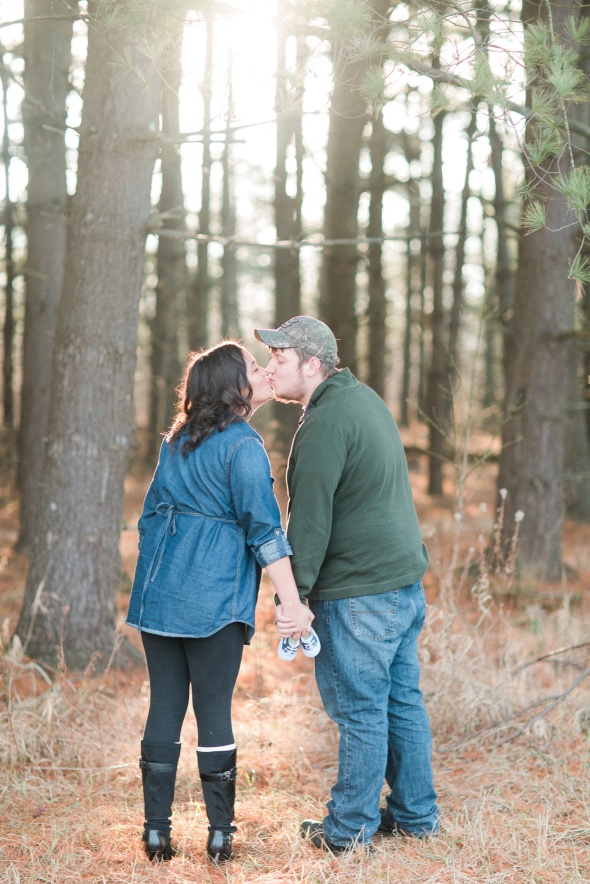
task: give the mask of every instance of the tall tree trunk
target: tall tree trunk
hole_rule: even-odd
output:
[[[404,329],[402,349],[402,370],[399,405],[400,409],[399,426],[408,427],[410,422],[409,417],[409,407],[412,359],[412,316],[413,286],[413,257],[411,247],[411,227],[409,227],[406,255],[406,291],[404,317]]]
[[[469,179],[474,166],[472,149],[476,128],[476,114],[473,110],[466,130],[467,150],[465,176],[461,199],[461,203],[457,242],[455,252],[455,268],[453,284],[453,297],[449,321],[448,366],[449,386],[452,395],[454,389],[458,370],[459,352],[458,346],[462,311],[463,311],[464,291],[463,272],[464,268],[467,234],[467,223],[468,203],[471,192]],[[451,410],[453,406],[452,397],[448,402]]]
[[[567,477],[566,492],[567,512],[571,517],[590,522],[590,317],[590,292],[588,285],[578,293],[578,314],[582,337],[578,340],[573,340],[570,347],[568,425],[566,435],[566,469]],[[573,108],[572,117],[588,126],[590,122],[590,103],[585,101]],[[588,140],[574,149],[574,158],[576,165],[588,164]],[[586,51],[581,58],[581,65],[586,77],[590,77],[590,55]],[[590,5],[586,3],[580,7],[580,17],[590,22]],[[590,258],[590,248],[586,247],[585,254]]]
[[[586,346],[582,355],[583,375],[584,380],[582,398],[585,407],[584,411],[585,415],[586,433],[587,438],[590,440],[590,347]],[[583,320],[586,331],[590,336],[590,293],[587,293],[583,299]]]
[[[498,131],[493,115],[494,109],[489,107],[488,135],[490,144],[490,160],[495,180],[494,209],[494,216],[496,224],[496,265],[486,298],[484,322],[485,348],[485,374],[482,401],[484,409],[491,406],[497,402],[495,370],[498,326],[501,330],[503,388],[505,387],[506,351],[508,337],[511,333],[511,324],[514,302],[515,274],[510,254],[510,246],[508,233],[507,202],[505,195],[504,176],[503,143]]]
[[[494,116],[495,108],[491,103],[488,107],[488,135],[490,146],[490,159],[495,181],[494,208],[496,227],[496,258],[495,267],[486,286],[483,321],[484,365],[484,376],[482,394],[482,406],[485,410],[496,403],[496,345],[498,322],[502,330],[502,347],[505,348],[507,325],[510,321],[514,296],[514,273],[509,253],[504,180],[504,161],[502,140],[498,132]],[[490,28],[490,21],[493,14],[488,0],[476,0],[477,18],[476,27],[481,36],[482,42],[488,55],[487,62],[490,65],[489,50],[491,33]]]
[[[367,104],[358,88],[366,63],[348,59],[345,53],[340,53],[334,61],[334,86],[331,99],[326,171],[326,201],[324,219],[324,234],[327,239],[355,239],[358,235],[358,208],[360,193],[359,161],[364,127],[367,121]],[[324,251],[320,285],[320,316],[330,326],[337,340],[341,363],[355,373],[357,369],[357,350],[356,281],[358,254],[357,245],[328,245]]]
[[[27,654],[53,666],[63,657],[68,667],[85,667],[97,650],[105,664],[113,647],[115,620],[115,590],[120,572],[119,545],[124,483],[133,423],[132,395],[136,352],[138,307],[142,282],[145,240],[150,211],[150,191],[156,148],[152,134],[157,131],[160,89],[154,55],[164,39],[160,29],[166,11],[155,1],[141,20],[135,17],[131,28],[119,16],[117,25],[104,22],[99,3],[89,2],[90,25],[78,170],[78,189],[72,203],[68,234],[65,278],[55,342],[47,445],[36,530],[31,546],[30,566],[17,634]],[[145,51],[146,44],[153,47],[151,55]]]
[[[568,343],[563,334],[571,331],[574,319],[574,285],[568,278],[569,265],[575,253],[573,218],[567,211],[563,199],[551,188],[546,167],[527,170],[527,177],[538,181],[538,195],[544,199],[547,216],[546,227],[527,236],[521,235],[512,335],[507,350],[507,384],[498,487],[507,489],[504,540],[508,543],[514,529],[514,516],[518,510],[524,513],[520,534],[520,564],[527,570],[549,580],[559,579],[561,572],[561,533],[563,514],[564,455],[568,382]],[[574,2],[550,3],[555,34],[565,37],[568,17],[575,12]],[[523,21],[528,25],[547,16],[547,7],[525,0],[523,7]],[[565,174],[568,164],[567,151],[560,159],[560,171]],[[533,137],[534,125],[528,125],[526,138]]]
[[[443,235],[444,223],[444,195],[442,165],[443,133],[445,113],[440,111],[434,118],[431,216],[430,214],[429,248],[432,266],[432,334],[431,355],[426,394],[426,411],[429,422],[429,473],[428,494],[441,495],[443,491],[443,461],[447,447],[446,442],[449,389],[447,366],[447,335],[446,318],[443,301],[443,282],[445,247]]]
[[[287,171],[290,150],[295,152],[297,131],[301,128],[301,88],[297,81],[299,70],[294,75],[287,72],[287,42],[292,39],[295,23],[291,0],[279,0],[278,7],[277,52],[277,79],[275,104],[277,117],[276,136],[275,188],[274,203],[276,233],[278,241],[297,240],[301,235],[301,203],[302,195],[296,178]],[[275,250],[275,321],[280,324],[298,313],[300,306],[299,249],[279,248]]]
[[[402,379],[400,391],[400,426],[409,426],[410,418],[409,402],[411,394],[412,368],[412,351],[414,316],[416,296],[422,297],[421,289],[420,266],[422,242],[420,235],[421,228],[420,181],[410,174],[407,185],[407,196],[409,207],[409,219],[406,255],[406,295],[404,329],[402,352]],[[404,156],[410,168],[413,161],[420,159],[420,143],[415,136],[403,133]],[[420,324],[422,325],[422,316],[420,312]]]
[[[381,62],[382,49],[377,47],[373,56],[356,57],[349,52],[338,49],[333,53],[333,88],[330,107],[326,170],[326,202],[324,216],[324,234],[327,239],[355,240],[358,235],[358,208],[361,189],[360,183],[359,164],[364,129],[368,119],[368,105],[360,89],[363,77],[370,65]],[[358,252],[356,244],[334,244],[325,247],[320,282],[320,316],[332,329],[337,340],[341,363],[354,373],[357,369],[357,351],[356,280]],[[389,4],[381,0],[370,0],[367,4],[373,15],[373,37],[387,27]]]
[[[24,142],[28,168],[26,289],[19,444],[20,529],[19,546],[27,546],[31,537],[40,492],[39,483],[43,468],[44,442],[48,421],[53,348],[64,272],[67,225],[67,205],[65,127],[69,69],[71,56],[72,21],[46,19],[54,10],[54,0],[25,0],[24,47],[25,64],[24,77],[25,92],[23,106]],[[78,4],[71,2],[72,13]]]
[[[236,209],[233,191],[233,177],[234,173],[232,161],[231,132],[231,122],[234,114],[233,101],[233,59],[230,54],[228,62],[228,100],[227,121],[222,161],[222,174],[223,172],[221,219],[223,237],[232,238],[236,231]],[[234,339],[240,339],[240,327],[238,305],[238,282],[236,249],[232,242],[224,246],[221,265],[222,269],[220,301],[222,329],[222,336]]]
[[[566,460],[565,493],[567,512],[570,517],[590,523],[590,450],[585,415],[587,406],[584,401],[582,391],[584,385],[582,381],[583,373],[582,355],[575,340],[569,344],[568,363],[568,415],[565,456]]]
[[[277,47],[276,64],[277,76],[275,106],[277,118],[276,137],[275,187],[274,202],[276,234],[278,241],[298,240],[302,233],[301,207],[302,203],[302,102],[303,82],[306,54],[304,41],[296,35],[295,9],[291,0],[279,0],[277,11]],[[276,327],[301,312],[300,251],[296,248],[276,248],[275,253],[275,309],[274,320]],[[274,445],[279,463],[278,472],[283,470],[301,411],[297,406],[273,403],[273,418],[276,428]],[[287,71],[287,44],[292,39],[297,39],[297,57],[294,75]],[[288,173],[289,153],[295,158],[295,175]]]
[[[426,416],[427,405],[426,400],[426,378],[427,374],[425,333],[427,321],[425,306],[425,291],[428,274],[428,235],[424,229],[421,233],[420,244],[420,257],[419,261],[420,281],[419,291],[420,305],[419,315],[420,319],[418,338],[419,362],[419,370],[417,400],[418,407],[417,411],[418,419],[424,421]]]
[[[211,108],[213,73],[214,18],[215,14],[211,3],[206,12],[206,40],[205,63],[203,86],[203,145],[201,175],[201,206],[199,214],[199,233],[205,235],[210,234],[210,183],[212,159],[211,154]],[[199,240],[197,244],[197,267],[190,295],[187,324],[189,341],[189,346],[193,351],[208,346],[208,325],[210,282],[209,259],[209,242]]]
[[[11,155],[9,135],[9,125],[7,95],[8,76],[3,66],[1,66],[2,92],[2,102],[4,126],[2,149],[2,159],[4,171],[5,198],[4,203],[4,223],[5,305],[3,332],[3,423],[6,428],[12,429],[14,425],[14,416],[13,363],[14,355],[13,351],[15,324],[14,309],[14,271],[13,248],[14,207],[10,197],[10,176]]]
[[[381,241],[368,245],[369,305],[368,383],[383,399],[385,395],[385,362],[387,347],[387,314],[385,281],[383,275],[382,255],[383,247]],[[370,144],[371,170],[369,216],[367,234],[369,238],[382,236],[383,230],[382,218],[384,193],[386,189],[384,164],[387,154],[387,137],[381,109],[373,116]]]
[[[151,387],[148,455],[150,464],[159,450],[162,432],[169,426],[175,407],[175,389],[179,381],[181,370],[179,351],[178,331],[183,321],[187,282],[185,247],[183,239],[163,236],[159,239],[157,257],[158,281],[156,289],[155,314],[150,324],[151,340]],[[162,127],[164,136],[179,132],[179,90],[182,76],[181,61],[183,21],[179,20],[178,25],[167,34],[162,68]],[[185,216],[181,158],[178,146],[163,139],[161,150],[161,164],[162,186],[158,210],[165,219],[165,226],[172,229],[183,230],[185,226]]]
[[[507,222],[507,203],[505,195],[504,179],[503,144],[491,112],[490,111],[489,124],[490,158],[495,181],[494,212],[497,229],[497,251],[495,285],[496,296],[501,326],[503,330],[503,339],[504,365],[506,352],[506,339],[509,334],[514,305],[515,290],[515,276],[510,256]]]
[[[496,271],[496,267],[494,267],[489,279],[484,300],[483,329],[483,376],[481,401],[483,410],[493,406],[496,402],[496,360],[497,338],[497,300],[492,277]]]

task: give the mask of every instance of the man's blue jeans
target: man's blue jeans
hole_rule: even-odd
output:
[[[323,646],[315,662],[316,680],[326,712],[338,726],[340,734],[338,778],[327,805],[328,813],[324,820],[324,832],[329,841],[338,845],[347,844],[353,839],[368,843],[380,824],[379,799],[385,776],[391,791],[387,798],[388,811],[401,829],[408,833],[422,836],[438,831],[438,815],[432,778],[430,725],[419,685],[418,637],[425,620],[426,604],[422,582],[383,594],[309,603],[315,617],[313,624]]]

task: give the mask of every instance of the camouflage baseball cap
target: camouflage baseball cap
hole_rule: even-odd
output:
[[[286,349],[295,347],[299,348],[309,355],[317,357],[320,361],[329,366],[334,367],[338,361],[337,342],[330,328],[324,323],[310,316],[297,316],[284,323],[277,329],[255,329],[254,332],[257,339],[271,348]]]

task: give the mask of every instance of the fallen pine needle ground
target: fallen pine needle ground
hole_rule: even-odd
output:
[[[313,681],[313,662],[301,658],[291,665],[278,660],[268,588],[255,641],[247,650],[235,697],[235,727],[239,756],[235,860],[218,870],[204,856],[207,827],[196,767],[196,727],[190,715],[186,716],[173,817],[173,835],[179,854],[169,865],[150,866],[141,850],[142,798],[137,760],[148,695],[145,671],[112,672],[100,677],[60,673],[48,684],[29,663],[2,659],[1,763],[0,880],[8,882],[210,882],[319,882],[494,882],[563,884],[590,880],[590,788],[588,731],[580,721],[580,698],[560,705],[543,727],[497,746],[498,734],[469,741],[457,751],[435,751],[434,767],[442,817],[442,834],[427,841],[375,837],[375,854],[370,857],[360,851],[333,859],[302,842],[297,826],[304,817],[320,818],[336,771],[337,736],[320,703]],[[520,686],[484,659],[472,627],[452,621],[452,634],[461,639],[441,651],[449,616],[434,606],[431,629],[425,636],[425,688],[437,748],[476,732],[486,715],[503,715],[534,688],[530,672]],[[541,691],[549,680],[554,691],[570,673],[536,673]],[[515,637],[504,622],[504,650],[508,656]],[[553,666],[542,662],[532,669]]]
[[[185,721],[173,816],[173,839],[179,853],[169,864],[149,865],[140,840],[143,823],[139,747],[149,700],[145,667],[122,672],[111,668],[106,674],[47,672],[14,651],[0,658],[0,881],[12,883],[140,884],[144,882],[262,884],[360,884],[367,881],[397,884],[575,884],[590,881],[590,680],[584,677],[590,661],[587,603],[570,589],[549,596],[536,586],[532,600],[522,597],[509,607],[493,591],[481,592],[481,571],[458,570],[465,589],[441,592],[449,534],[437,527],[450,517],[443,511],[436,522],[431,501],[424,519],[433,564],[428,576],[429,615],[421,643],[423,687],[433,729],[435,782],[439,795],[441,834],[426,841],[375,837],[372,857],[360,850],[337,858],[322,853],[300,840],[298,822],[307,817],[322,819],[337,765],[337,732],[322,709],[313,676],[313,662],[300,656],[291,664],[277,659],[272,592],[263,585],[254,641],[246,651],[233,705],[239,764],[234,861],[218,869],[204,855],[207,827],[196,764],[197,729],[190,710]],[[24,582],[23,559],[7,551],[1,592],[4,644],[8,640]],[[584,590],[590,570],[587,526],[583,535],[577,527],[571,557]],[[122,538],[126,574],[132,573],[136,512]],[[121,616],[127,607],[124,591],[118,601]],[[476,531],[481,529],[480,507],[475,507]],[[122,632],[138,646],[136,635],[124,627]]]

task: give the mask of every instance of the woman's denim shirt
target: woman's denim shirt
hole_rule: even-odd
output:
[[[185,458],[181,452],[184,436],[175,444],[163,442],[157,467],[146,496],[139,524],[139,554],[126,622],[140,630],[167,636],[206,637],[235,621],[245,623],[245,640],[247,644],[254,631],[254,616],[262,567],[293,553],[280,523],[280,512],[273,492],[269,461],[260,436],[244,420],[220,432],[216,431]]]

